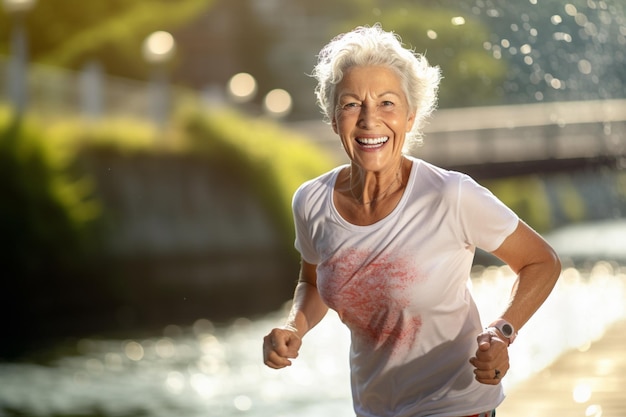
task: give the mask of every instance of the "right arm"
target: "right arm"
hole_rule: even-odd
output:
[[[301,344],[302,337],[316,325],[320,322],[329,309],[322,300],[317,289],[317,282],[316,265],[308,263],[302,259],[299,279],[295,290],[292,307],[285,325],[280,328],[275,328],[264,338],[263,349],[264,363],[271,368],[279,369],[291,365],[290,359],[296,358]]]

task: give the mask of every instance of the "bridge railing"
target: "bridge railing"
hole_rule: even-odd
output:
[[[425,129],[424,145],[411,149],[411,153],[434,163],[448,166],[579,158],[590,158],[607,155],[626,155],[626,100],[616,100],[560,102],[451,109],[440,109],[435,112]],[[292,128],[301,131],[318,142],[340,161],[347,161],[339,140],[329,126],[321,121],[307,121],[290,124]]]
[[[437,110],[425,128],[425,140],[423,146],[412,149],[412,153],[436,164],[453,167],[462,165],[586,158],[610,155],[626,155],[626,99],[541,103]],[[78,72],[47,66],[31,65],[27,79],[29,88],[28,110],[45,117],[60,115],[79,115],[96,118],[102,115],[154,119],[154,104],[150,83],[105,76],[97,64],[90,63]],[[337,137],[328,125],[318,120],[287,123],[288,127],[303,133],[329,152],[339,162],[346,162],[347,158]],[[174,108],[184,100],[202,100],[201,94],[171,87],[168,96],[170,108]],[[0,56],[0,100],[8,100],[8,60]]]
[[[26,106],[29,112],[45,118],[69,115],[91,118],[118,116],[150,120],[154,118],[154,87],[151,83],[106,75],[97,63],[91,61],[78,72],[57,67],[41,65],[30,65],[26,79],[27,85]],[[0,55],[0,101],[10,102],[9,59]],[[180,101],[189,99],[189,93],[182,89],[167,86],[167,97],[170,108],[175,108]]]

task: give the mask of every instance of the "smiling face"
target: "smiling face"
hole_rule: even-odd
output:
[[[402,88],[399,76],[391,68],[379,66],[366,66],[364,67],[353,67],[346,71],[342,80],[336,87],[336,108],[332,122],[333,129],[340,137],[345,150],[352,161],[363,169],[377,172],[397,168],[402,155],[402,151],[406,135],[411,130],[416,113],[409,111],[407,100]]]

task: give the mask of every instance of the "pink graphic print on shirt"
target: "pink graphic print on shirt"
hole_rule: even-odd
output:
[[[421,316],[412,311],[412,302],[413,286],[422,279],[415,265],[408,261],[408,258],[392,254],[386,254],[376,257],[366,250],[348,249],[339,252],[319,265],[318,276],[318,285],[320,293],[327,305],[337,311],[342,320],[351,330],[356,337],[372,349],[386,348],[395,351],[408,349],[418,337],[422,324]]]

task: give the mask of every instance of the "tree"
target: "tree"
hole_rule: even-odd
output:
[[[198,14],[208,9],[214,0],[94,0],[79,2],[72,0],[39,0],[32,11],[25,18],[28,32],[30,56],[30,61],[73,69],[79,68],[92,59],[97,58],[110,74],[129,77],[140,77],[146,74],[146,66],[141,56],[141,42],[152,32],[158,30],[171,30],[185,23]],[[0,53],[8,53],[8,43],[11,27],[11,17],[0,13]]]
[[[465,14],[452,6],[442,6],[440,2],[432,1],[426,6],[400,0],[381,1],[371,0],[367,3],[359,1],[361,13],[356,18],[346,21],[342,31],[348,30],[358,25],[380,23],[387,30],[392,30],[398,34],[406,45],[425,55],[431,64],[440,66],[444,78],[440,87],[439,100],[441,107],[460,107],[472,105],[482,105],[496,102],[501,99],[498,87],[505,78],[507,70],[506,63],[493,57],[483,46],[490,36],[489,29],[484,23]]]

